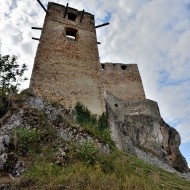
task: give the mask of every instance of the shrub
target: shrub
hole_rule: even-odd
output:
[[[111,141],[110,131],[108,127],[107,118],[107,117],[106,113],[104,113],[97,118],[95,115],[91,114],[91,113],[86,106],[85,106],[80,103],[78,101],[75,107],[76,115],[76,119],[79,124],[87,129],[94,134],[98,136],[98,137],[112,146],[114,146],[114,144],[112,140]]]
[[[93,142],[92,141],[88,141],[86,142],[80,147],[79,154],[80,158],[88,165],[94,165],[96,162],[98,155],[98,151],[95,146]]]
[[[35,129],[19,128],[20,129],[16,129],[13,133],[13,138],[12,138],[16,151],[20,152],[25,155],[25,154],[35,152],[39,152],[40,145],[39,147],[40,140],[40,136],[39,132]]]
[[[92,126],[96,126],[97,124],[97,119],[95,115],[92,115],[90,111],[85,106],[78,102],[77,103],[75,107],[76,113],[76,119],[79,124],[83,125],[87,125],[87,124]]]

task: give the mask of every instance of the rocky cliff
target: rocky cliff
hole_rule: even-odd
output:
[[[169,171],[173,172],[173,168],[178,171],[184,173],[188,173],[189,169],[186,161],[179,150],[179,146],[181,142],[179,133],[175,129],[171,127],[162,119],[160,115],[158,106],[156,102],[147,99],[143,100],[136,100],[124,101],[113,96],[111,93],[107,92],[106,97],[106,104],[108,116],[108,120],[109,126],[111,130],[112,138],[118,148],[126,152],[136,155],[140,158],[151,163],[168,170]]]
[[[164,185],[161,189],[168,187],[168,183],[165,179],[166,175],[168,179],[173,181],[170,185],[171,188],[178,186],[190,187],[190,183],[171,174],[165,174],[163,179],[163,171],[148,165],[134,157],[119,151],[114,146],[108,134],[107,126],[103,125],[103,128],[98,129],[93,115],[86,109],[86,113],[94,124],[89,128],[89,123],[79,125],[76,121],[77,114],[70,110],[65,109],[61,104],[50,102],[36,96],[31,91],[25,91],[13,99],[10,108],[0,120],[0,189],[12,189],[30,188],[39,189],[43,187],[45,189],[57,189],[69,187],[71,189],[83,189],[87,186],[92,190],[96,185],[98,189],[140,189],[143,185],[143,189],[151,189],[156,186],[160,186],[156,176],[158,175]],[[109,126],[111,130],[112,139],[115,143],[117,147],[125,152],[139,157],[140,159],[160,167],[183,178],[190,181],[187,164],[179,150],[180,138],[176,130],[167,125],[161,118],[157,104],[149,100],[140,100],[124,101],[114,97],[112,94],[108,93],[106,97],[106,102]],[[83,114],[83,119],[86,119]]]
[[[13,178],[21,176],[27,166],[23,161],[23,159],[19,159],[24,155],[26,155],[29,153],[29,149],[35,149],[40,144],[48,144],[53,142],[57,145],[57,150],[55,153],[55,163],[65,163],[66,152],[68,152],[68,146],[66,142],[72,142],[77,145],[81,145],[89,141],[93,143],[95,147],[96,147],[105,153],[109,153],[109,146],[96,136],[88,130],[85,129],[76,123],[71,112],[73,110],[67,110],[62,106],[58,104],[49,102],[43,99],[36,96],[29,90],[22,93],[18,96],[12,100],[12,105],[10,109],[0,120],[0,171],[3,171],[11,175]],[[22,136],[22,145],[19,145],[18,140],[19,142],[18,131]],[[17,154],[17,150],[21,150],[22,151]],[[34,142],[35,147],[31,146]],[[29,133],[28,135],[25,133]]]

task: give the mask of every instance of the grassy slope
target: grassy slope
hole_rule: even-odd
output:
[[[31,160],[28,168],[23,176],[15,182],[15,186],[14,189],[28,189],[32,187],[35,189],[63,189],[64,186],[67,189],[112,189],[110,190],[125,189],[182,189],[186,190],[190,189],[190,182],[185,181],[185,180],[158,168],[148,165],[137,159],[133,157],[124,155],[124,154],[116,151],[102,159],[107,161],[110,163],[102,164],[98,161],[95,164],[89,165],[84,160],[80,159],[76,160],[72,163],[67,164],[64,166],[59,166],[52,163],[51,160],[48,160],[45,155],[43,157],[37,156]],[[106,172],[106,165],[108,168]]]
[[[11,182],[14,190],[29,189],[57,189],[90,190],[94,189],[111,190],[144,189],[148,190],[157,189],[179,189],[190,190],[190,182],[187,181],[173,174],[171,174],[163,170],[150,165],[132,156],[123,153],[115,149],[112,144],[107,133],[108,131],[103,127],[101,128],[104,124],[100,126],[100,129],[93,128],[94,118],[92,122],[80,120],[81,126],[87,130],[105,141],[105,140],[113,146],[111,153],[108,155],[103,153],[96,149],[92,143],[88,142],[80,146],[76,146],[73,142],[67,142],[59,138],[52,126],[51,123],[45,122],[40,129],[36,128],[32,129],[21,129],[14,131],[12,135],[10,152],[14,152],[20,159],[24,161],[26,165],[26,169],[22,177],[18,178],[14,181]],[[69,148],[63,161],[59,164],[55,164],[57,159],[56,154],[60,146],[68,146]],[[0,174],[0,183],[6,182],[10,182],[10,179],[4,174]],[[40,120],[48,121],[47,120],[42,113]]]
[[[132,156],[123,153],[113,148],[110,155],[104,154],[95,148],[91,142],[87,142],[81,146],[77,146],[71,142],[67,142],[57,138],[50,126],[46,126],[35,134],[34,130],[22,131],[17,131],[17,135],[12,138],[17,138],[17,144],[13,151],[24,160],[27,166],[26,170],[23,176],[14,182],[14,189],[75,189],[83,189],[87,190],[96,189],[120,190],[125,189],[172,189],[179,189],[190,190],[190,182],[178,177],[163,170],[150,165]],[[59,164],[55,164],[56,157],[56,153],[60,144],[69,146],[69,150],[63,163]],[[44,140],[44,137],[49,135],[54,136],[50,141]],[[27,150],[27,153],[23,154],[23,150]],[[29,142],[26,137],[26,136],[28,136]]]

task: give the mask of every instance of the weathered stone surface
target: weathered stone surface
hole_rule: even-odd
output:
[[[80,20],[83,12],[69,7],[67,12],[76,15],[76,20],[72,20],[68,18],[68,13],[64,19],[65,6],[49,2],[48,7],[48,13],[45,18],[40,41],[36,55],[33,70],[30,87],[33,89],[38,96],[45,97],[50,100],[59,102],[64,105],[67,109],[74,107],[77,101],[78,101],[87,106],[92,113],[100,115],[105,109],[103,98],[103,92],[100,79],[100,66],[95,27],[94,16],[89,13],[85,12],[81,23]],[[68,30],[71,31],[70,35],[76,32],[75,39],[68,38]]]
[[[38,96],[44,97],[50,100],[56,101],[62,104],[68,109],[73,108],[78,101],[85,105],[94,114],[102,114],[105,110],[105,104],[103,95],[105,91],[109,91],[119,98],[128,99],[145,99],[145,95],[138,67],[136,64],[107,63],[101,64],[99,58],[95,26],[94,16],[85,12],[81,23],[80,20],[82,12],[75,9],[69,8],[64,18],[63,13],[67,7],[49,2],[48,7],[48,13],[45,18],[40,41],[36,55],[31,79],[30,88],[32,88]],[[68,29],[77,34],[72,37],[76,39],[70,39],[67,34]],[[76,19],[74,20],[69,19],[68,14],[70,13],[76,15]]]
[[[21,176],[25,169],[25,165],[24,164],[18,157],[13,154],[9,154],[7,158],[6,163],[4,165],[4,170],[8,173],[12,175],[13,177],[17,177]]]
[[[0,184],[0,190],[11,190],[11,188],[9,184]]]
[[[9,136],[7,135],[2,135],[4,136],[0,136],[0,170],[2,170],[4,165],[6,162],[7,158],[7,154],[6,152],[8,148],[9,144]]]
[[[34,128],[39,129],[44,125],[44,121],[49,122],[56,134],[56,137],[61,138],[66,141],[71,141],[77,145],[79,145],[85,142],[91,141],[94,145],[105,153],[109,153],[109,146],[96,137],[92,134],[88,132],[75,123],[73,116],[71,115],[71,111],[66,109],[61,105],[53,103],[46,101],[39,97],[37,97],[33,94],[26,97],[24,96],[27,91],[19,96],[24,97],[19,99],[18,104],[16,100],[14,104],[17,109],[14,110],[12,114],[8,113],[0,121],[1,125],[0,132],[0,170],[4,170],[9,173],[14,177],[19,177],[23,172],[25,168],[24,164],[19,158],[19,157],[13,154],[8,154],[10,137],[15,129],[21,128],[25,128],[29,129]],[[58,154],[61,155],[65,151],[60,147]],[[42,139],[47,141],[47,142],[53,138],[48,136],[49,139]],[[69,121],[67,123],[66,119]]]
[[[136,155],[145,160],[156,165],[157,160],[172,167],[178,171],[184,173],[188,173],[189,169],[187,163],[185,159],[182,155],[179,149],[180,142],[180,138],[179,134],[176,130],[165,123],[157,110],[157,104],[155,104],[149,100],[141,100],[137,101],[137,100],[129,102],[128,101],[124,101],[115,97],[111,93],[107,93],[106,99],[106,103],[108,116],[108,121],[112,134],[112,139],[116,144],[118,148],[132,154]],[[137,112],[132,110],[136,110],[137,106],[142,108]],[[169,172],[168,168],[163,165],[161,166],[165,167]],[[152,159],[150,155],[156,159]],[[162,164],[158,164],[159,166]]]

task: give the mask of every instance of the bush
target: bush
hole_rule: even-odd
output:
[[[95,115],[92,115],[90,111],[85,106],[78,102],[77,103],[75,107],[76,113],[76,119],[79,124],[83,125],[87,125],[87,124],[91,126],[96,126],[97,124],[97,120]]]
[[[92,141],[88,141],[84,143],[80,148],[79,155],[82,160],[88,165],[94,165],[98,159],[98,153],[99,153],[94,144]]]
[[[14,130],[12,139],[13,141],[14,147],[16,150],[16,151],[20,152],[25,155],[26,154],[28,153],[39,152],[40,146],[39,147],[40,140],[40,136],[39,132],[35,129],[20,128],[18,129]]]
[[[108,127],[107,118],[107,117],[106,113],[104,113],[98,117],[92,114],[91,113],[86,106],[85,106],[80,103],[78,101],[75,107],[76,115],[76,119],[79,124],[87,129],[94,134],[98,136],[98,137],[112,146],[114,145],[113,141],[111,140],[110,131]]]

